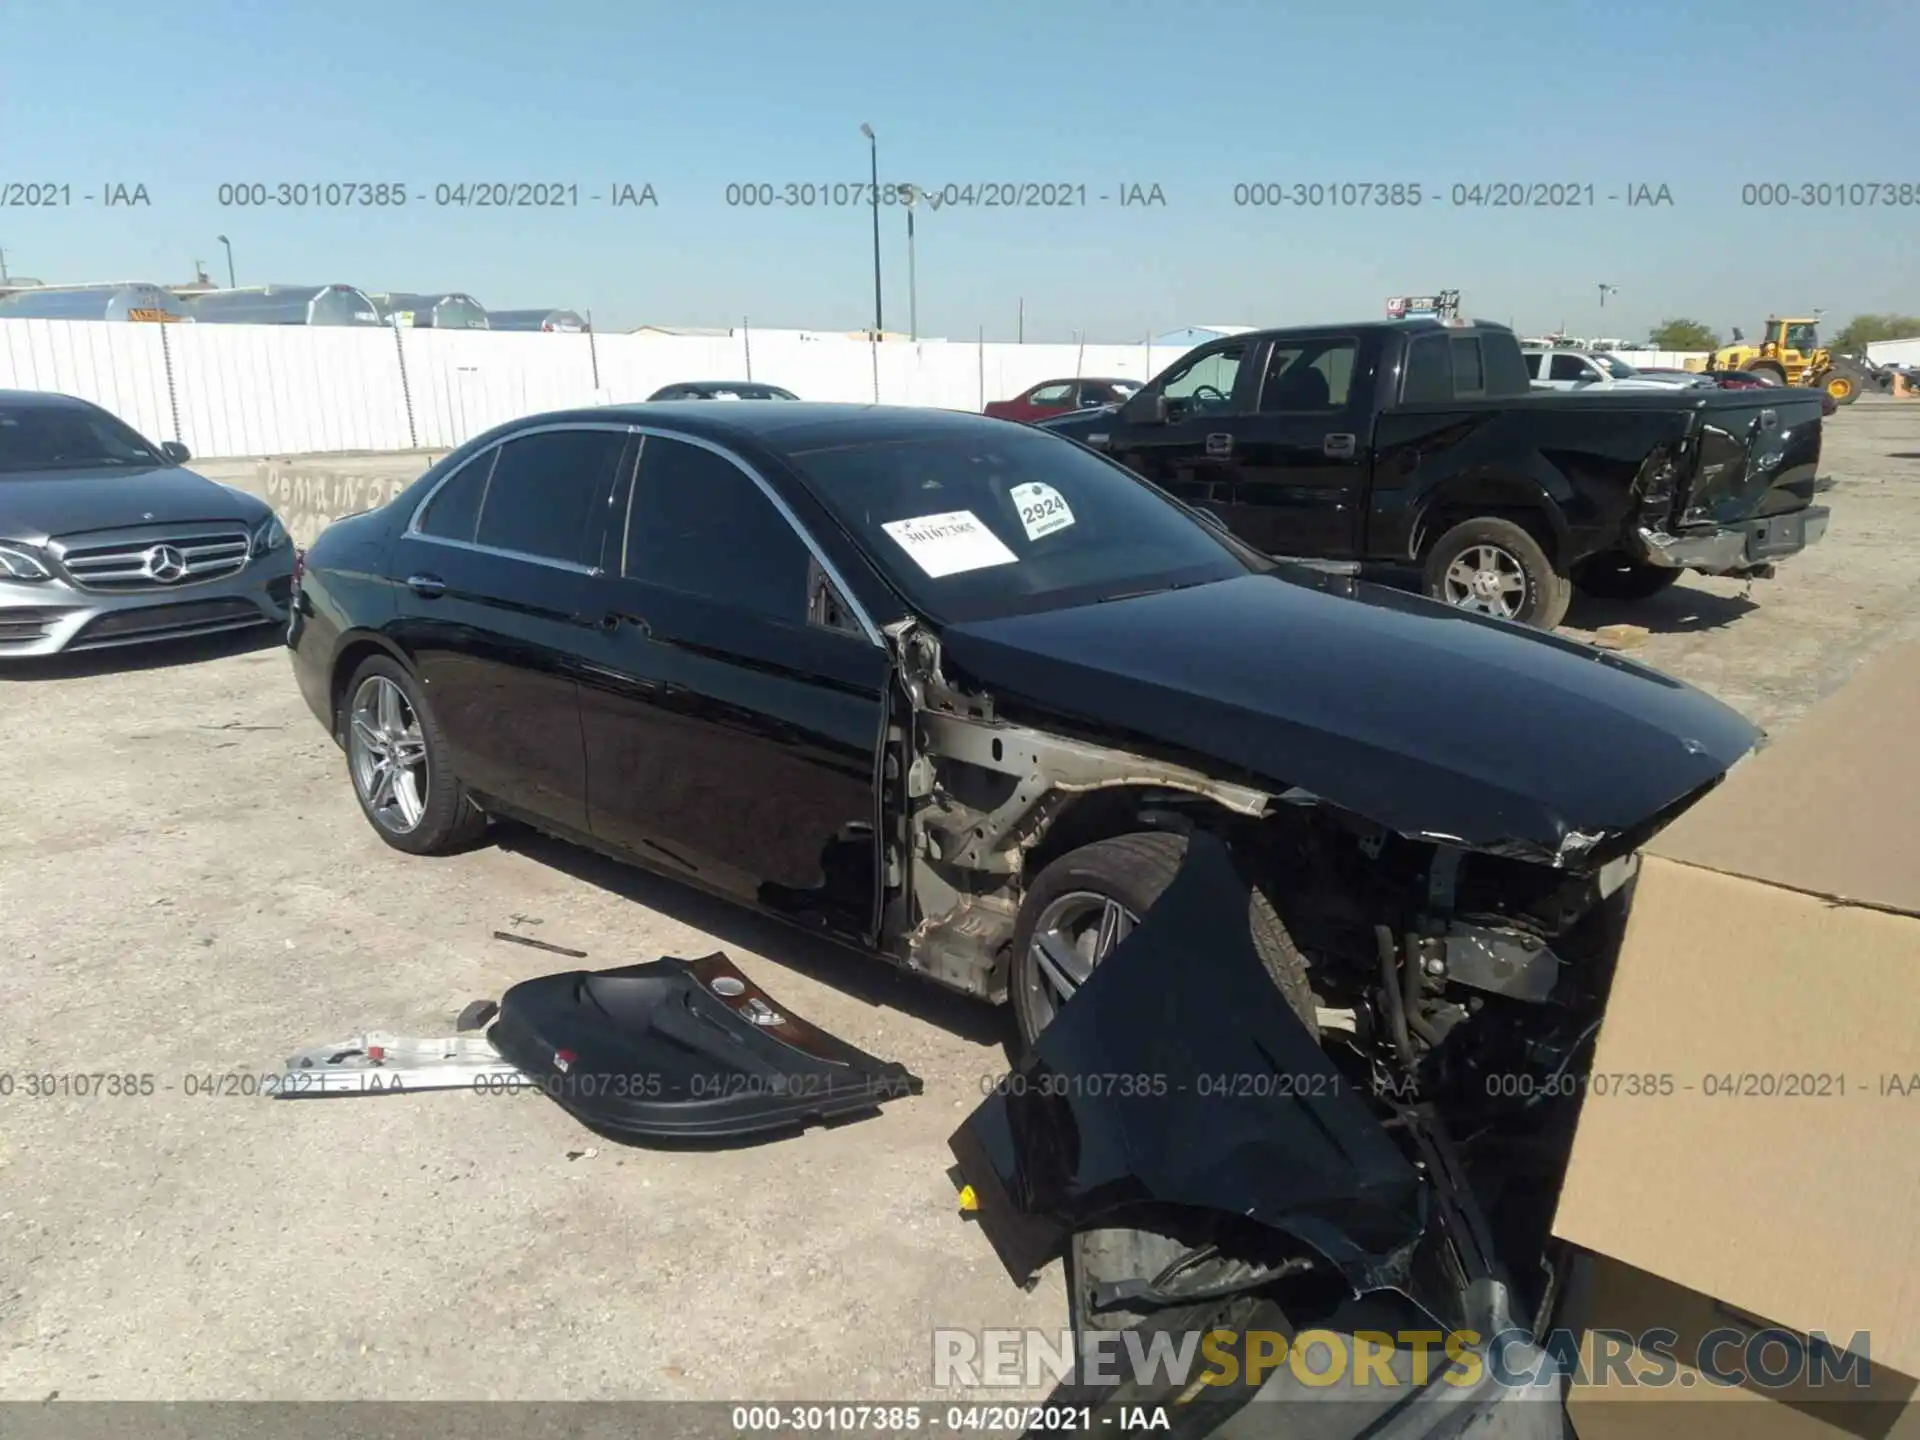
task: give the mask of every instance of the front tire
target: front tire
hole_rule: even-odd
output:
[[[1124,834],[1089,844],[1056,859],[1038,874],[1023,903],[1014,936],[1012,999],[1023,1045],[1029,1049],[1065,999],[1049,985],[1048,972],[1063,965],[1082,965],[1082,979],[1160,897],[1175,877],[1186,854],[1187,837],[1162,830]],[[1125,1307],[1096,1312],[1092,1288],[1099,1280],[1150,1279],[1194,1246],[1199,1238],[1171,1218],[1149,1226],[1110,1225],[1074,1233],[1063,1256],[1070,1325],[1076,1333],[1125,1330],[1141,1323],[1151,1312]],[[1289,1006],[1316,1039],[1320,1030],[1304,961],[1270,900],[1255,886],[1250,888],[1248,919],[1253,942],[1265,968]],[[1059,954],[1061,943],[1084,938],[1090,944],[1068,946],[1068,955]],[[1169,986],[1183,983],[1176,972],[1166,977]],[[1050,943],[1055,957],[1042,961]]]
[[[1058,857],[1038,874],[1023,901],[1014,932],[1011,996],[1022,1044],[1029,1049],[1066,1000],[1160,898],[1180,868],[1187,846],[1185,836],[1167,831],[1141,831],[1100,840]],[[1316,1012],[1304,961],[1269,899],[1256,886],[1250,887],[1249,922],[1255,947],[1271,978],[1297,1016],[1317,1036]]]
[[[1583,559],[1574,569],[1572,583],[1583,594],[1600,599],[1627,601],[1644,600],[1667,589],[1678,580],[1682,572],[1678,569],[1645,564],[1615,551]]]
[[[379,655],[363,662],[346,687],[341,719],[350,780],[363,813],[382,840],[403,852],[416,855],[445,855],[469,847],[485,833],[487,818],[472,801],[454,773],[444,733],[423,700],[417,680],[394,659]]]
[[[1446,531],[1429,549],[1422,568],[1425,593],[1452,606],[1548,630],[1555,628],[1564,617],[1571,598],[1571,583],[1555,570],[1543,547],[1526,529],[1509,520],[1489,516],[1470,519]]]

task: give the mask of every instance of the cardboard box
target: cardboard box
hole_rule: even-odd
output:
[[[1556,1322],[1578,1335],[1586,1382],[1573,1386],[1566,1409],[1577,1440],[1839,1440],[1844,1436],[1891,1440],[1916,1440],[1920,1433],[1915,1381],[1876,1363],[1855,1369],[1847,1356],[1829,1353],[1816,1365],[1781,1339],[1782,1328],[1607,1257],[1585,1255]],[[1663,1331],[1672,1337],[1660,1347],[1635,1345],[1629,1337],[1647,1337]],[[1779,1382],[1752,1384],[1748,1368],[1756,1359],[1759,1372]]]
[[[1920,1372],[1920,722],[1920,644],[1887,650],[1653,841],[1645,854],[1554,1226],[1557,1235],[1602,1257],[1561,1313],[1573,1323],[1608,1329],[1663,1327],[1686,1335],[1728,1324],[1772,1325],[1868,1352],[1870,1417],[1857,1383],[1800,1396],[1794,1390],[1667,1383],[1647,1410],[1648,1387],[1601,1381],[1576,1386],[1569,1409],[1580,1436],[1664,1433],[1698,1435],[1707,1412],[1747,1412],[1728,1434],[1920,1434],[1914,1412],[1889,1421],[1887,1404],[1911,1395]],[[1738,1406],[1689,1402],[1745,1397]]]

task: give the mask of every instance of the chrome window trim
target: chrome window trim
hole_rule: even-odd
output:
[[[884,650],[885,643],[877,627],[842,574],[771,483],[743,458],[720,444],[706,438],[642,423],[629,428],[644,437],[657,437],[689,444],[717,455],[745,474],[767,499],[834,585],[859,622],[870,643]],[[622,579],[624,575],[626,539],[622,533]],[[637,458],[632,487],[637,488],[639,465]],[[629,490],[629,520],[633,491]],[[822,629],[821,634],[845,633]]]
[[[482,457],[491,455],[496,463],[500,449],[515,440],[543,434],[584,430],[604,431],[641,437],[628,483],[627,504],[622,519],[621,548],[621,578],[625,578],[627,532],[645,439],[651,436],[686,443],[713,453],[743,472],[779,514],[832,583],[857,619],[870,643],[884,650],[886,641],[845,578],[771,483],[743,458],[722,445],[698,436],[653,425],[598,421],[577,421],[528,426],[499,438],[476,451],[438,480],[416,505],[401,538],[493,555],[591,576],[605,573],[602,568],[426,534],[419,529],[423,514],[444,487]],[[491,469],[485,483],[490,489]],[[486,499],[483,489],[481,513]]]
[[[560,422],[528,427],[505,435],[476,451],[435,482],[413,510],[402,538],[484,554],[490,554],[569,572],[592,576],[603,573],[601,567],[532,554],[511,549],[427,534],[421,531],[420,524],[426,509],[447,485],[484,457],[491,457],[476,518],[483,514],[500,451],[505,445],[519,439],[546,434],[579,431],[596,431],[628,435],[635,433],[638,427],[612,422],[582,421],[578,422]]]

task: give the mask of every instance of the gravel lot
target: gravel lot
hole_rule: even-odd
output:
[[[944,1139],[1005,1064],[1000,1016],[662,882],[541,839],[520,836],[450,861],[408,860],[379,843],[354,806],[341,757],[304,710],[276,641],[57,663],[0,681],[12,754],[0,824],[0,915],[9,959],[0,975],[0,1074],[104,1072],[155,1077],[146,1097],[0,1098],[0,1399],[221,1399],[900,1398],[931,1395],[932,1327],[1059,1326],[1065,1314],[1056,1271],[1029,1295],[1010,1286],[982,1238],[956,1217]],[[590,1137],[547,1100],[453,1093],[292,1103],[187,1094],[188,1077],[270,1074],[289,1051],[370,1028],[445,1034],[462,1004],[571,962],[489,938],[501,928],[584,949],[598,966],[725,948],[780,1001],[854,1044],[914,1068],[928,1088],[875,1118],[749,1149],[715,1152],[629,1150]],[[1650,631],[1634,653],[1717,694],[1770,728],[1784,727],[1874,650],[1920,628],[1920,406],[1868,398],[1827,423],[1833,525],[1823,543],[1753,589],[1697,577],[1640,606],[1575,603],[1576,634],[1623,621]]]

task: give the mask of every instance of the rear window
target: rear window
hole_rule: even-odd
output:
[[[1417,336],[1408,347],[1402,386],[1402,400],[1406,403],[1426,403],[1448,401],[1454,399],[1452,360],[1447,336],[1435,334]]]
[[[1481,396],[1485,392],[1480,340],[1476,337],[1458,337],[1451,340],[1454,391],[1456,395]]]
[[[1533,375],[1515,337],[1510,334],[1496,331],[1484,331],[1480,337],[1485,391],[1487,395],[1498,397],[1526,395],[1530,393]]]

